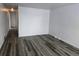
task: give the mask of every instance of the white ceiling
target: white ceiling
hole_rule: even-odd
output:
[[[54,9],[65,6],[73,4],[74,3],[20,3],[19,6],[30,7],[34,8],[47,9]]]
[[[19,5],[17,6],[29,7],[42,9],[54,9],[65,6],[74,4],[76,3],[7,3],[9,4],[5,4],[11,7],[11,6],[15,7],[13,6]]]

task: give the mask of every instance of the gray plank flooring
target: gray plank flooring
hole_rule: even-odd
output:
[[[35,36],[31,36],[18,38],[16,37],[11,37],[6,40],[5,41],[0,52],[0,55],[3,56],[79,56],[79,49],[72,46],[54,37],[50,35],[37,35]]]

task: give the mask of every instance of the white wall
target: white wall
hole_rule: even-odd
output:
[[[32,8],[20,7],[18,8],[19,12],[18,10],[19,16],[19,34],[20,38],[22,36],[28,36],[35,35],[44,34],[48,34],[49,28],[49,10],[38,9]]]
[[[4,37],[7,35],[9,28],[8,19],[8,15],[5,13],[0,11],[0,49],[4,41]],[[1,5],[0,3],[0,7],[3,7],[2,3]]]
[[[55,10],[51,10],[51,11],[50,14],[51,12],[50,17],[50,28],[49,33],[54,36],[72,45],[78,48],[79,48],[79,4],[75,4],[73,5],[67,6],[60,8],[59,8]]]
[[[10,13],[10,14],[11,26],[17,29],[18,27],[18,19],[17,12],[12,12],[14,13]]]

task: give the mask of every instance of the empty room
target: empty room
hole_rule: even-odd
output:
[[[0,56],[79,56],[79,4],[77,3],[0,3]]]

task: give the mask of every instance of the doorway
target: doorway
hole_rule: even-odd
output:
[[[18,8],[13,8],[13,10],[11,12],[10,10],[8,14],[9,18],[9,31],[10,33],[13,32],[11,33],[16,32],[17,34],[18,37]],[[11,8],[10,7],[10,9],[11,9]]]

